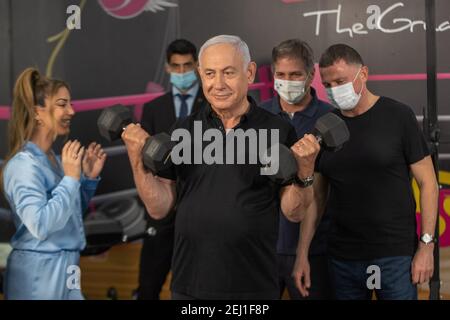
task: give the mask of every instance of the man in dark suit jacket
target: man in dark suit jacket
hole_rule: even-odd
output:
[[[170,73],[171,90],[160,97],[148,103],[144,107],[141,122],[142,126],[151,136],[161,132],[168,132],[175,122],[201,109],[206,102],[197,76],[197,49],[190,41],[179,39],[171,43],[167,49],[167,57],[166,72]],[[149,236],[144,239],[141,255],[139,279],[138,300],[157,300],[170,268],[173,249],[174,227],[174,211],[165,218],[161,220],[154,220],[147,214],[149,221],[149,227],[153,227],[156,232],[154,236]]]

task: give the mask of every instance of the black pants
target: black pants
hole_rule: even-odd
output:
[[[144,239],[141,252],[139,276],[139,286],[137,294],[138,300],[159,300],[159,296],[163,285],[171,268],[171,263],[173,251],[174,237],[174,226],[172,224],[161,227],[156,227],[157,232],[155,236],[149,236]]]
[[[280,290],[280,299],[285,289],[287,289],[291,300],[330,300],[334,299],[334,292],[329,269],[328,256],[309,256],[311,287],[309,290],[309,296],[305,298],[301,296],[300,292],[296,287],[294,279],[292,276],[296,255],[278,255],[279,284]]]

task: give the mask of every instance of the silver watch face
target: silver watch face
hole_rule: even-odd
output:
[[[421,240],[423,242],[426,244],[427,244],[433,241],[433,236],[432,236],[429,234],[426,233],[422,235]]]

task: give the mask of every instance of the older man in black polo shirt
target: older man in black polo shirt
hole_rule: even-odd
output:
[[[174,254],[172,265],[172,299],[277,299],[279,294],[277,277],[276,248],[278,225],[278,212],[280,205],[285,216],[292,221],[300,221],[312,200],[312,188],[302,188],[297,184],[278,186],[260,172],[261,164],[193,164],[185,163],[177,165],[169,172],[155,176],[145,170],[141,158],[141,151],[148,134],[137,125],[131,124],[124,131],[122,136],[126,144],[138,192],[150,215],[156,219],[164,217],[173,207],[177,207]],[[307,135],[298,141],[293,127],[285,121],[258,107],[252,99],[247,97],[248,87],[255,79],[256,64],[251,61],[248,47],[239,37],[222,35],[208,40],[201,49],[199,55],[199,70],[205,96],[210,104],[205,108],[178,122],[173,129],[184,129],[194,135],[194,128],[201,124],[202,130],[217,129],[224,138],[231,129],[254,130],[278,130],[280,143],[290,146],[298,163],[298,178],[303,181],[313,176],[314,162],[320,147],[312,135]],[[251,146],[247,143],[240,152],[248,153]]]

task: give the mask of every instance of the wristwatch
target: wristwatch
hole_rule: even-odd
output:
[[[422,236],[421,234],[420,241],[423,243],[427,245],[431,243],[435,243],[436,242],[436,238],[434,236],[427,233],[424,233]]]
[[[313,185],[314,179],[314,175],[309,176],[303,179],[300,179],[296,174],[294,181],[294,182],[302,188],[305,188],[310,186]]]

